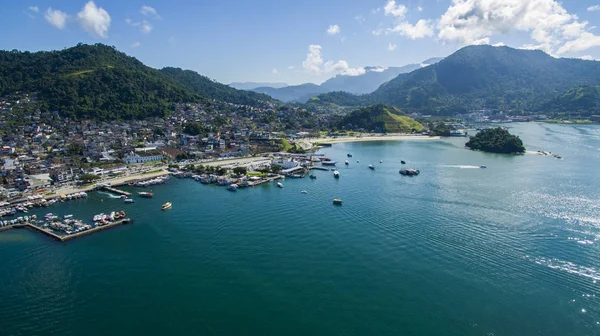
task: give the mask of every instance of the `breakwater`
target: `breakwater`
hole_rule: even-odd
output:
[[[129,218],[123,218],[125,219],[118,220],[102,226],[97,226],[91,229],[84,231],[67,235],[59,235],[49,230],[47,230],[30,223],[25,223],[10,225],[11,226],[0,227],[0,232],[12,229],[24,228],[41,233],[55,240],[63,242],[71,240],[87,235],[118,226],[120,225],[132,223],[132,220]]]

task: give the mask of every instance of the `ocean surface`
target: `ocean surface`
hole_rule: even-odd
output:
[[[90,220],[95,213],[124,209],[135,222],[61,244],[27,229],[0,232],[0,335],[450,335],[600,335],[600,127],[525,123],[507,125],[512,133],[520,135],[529,150],[543,150],[562,155],[563,160],[531,154],[512,157],[464,150],[465,138],[424,141],[343,143],[322,151],[338,163],[341,179],[334,179],[331,171],[314,171],[318,179],[286,179],[282,190],[273,184],[231,192],[222,187],[202,185],[192,180],[171,179],[168,184],[152,187],[155,199],[138,199],[130,206],[104,192],[91,193],[88,199],[66,202],[41,211]],[[401,160],[422,172],[418,177],[400,176]],[[173,202],[173,210],[161,212],[160,205],[167,201]],[[343,206],[332,206],[332,198],[342,198]],[[348,167],[343,165],[347,153],[353,154]]]

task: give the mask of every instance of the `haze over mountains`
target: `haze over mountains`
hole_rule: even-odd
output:
[[[396,77],[400,74],[410,72],[438,62],[443,58],[432,58],[418,64],[411,64],[400,67],[365,67],[366,73],[358,76],[338,75],[333,77],[319,85],[308,83],[280,88],[266,86],[251,89],[252,91],[265,94],[284,102],[298,102],[303,103],[315,96],[324,93],[338,91],[342,91],[354,94],[364,94],[373,92],[384,83]]]
[[[407,111],[449,115],[470,110],[486,108],[515,110],[524,112],[541,111],[552,108],[552,103],[561,95],[560,104],[564,107],[573,105],[564,99],[578,99],[578,94],[566,94],[570,90],[578,90],[586,93],[590,99],[585,100],[583,105],[590,111],[597,109],[600,102],[593,99],[598,92],[593,89],[584,90],[577,87],[600,84],[600,62],[577,59],[555,58],[539,50],[527,50],[482,45],[463,48],[434,65],[403,74],[386,83],[371,94],[357,95],[336,92],[323,94],[313,99],[310,103],[323,104],[334,104],[344,106],[365,106],[375,104],[387,104],[399,107]],[[583,104],[575,104],[580,110]]]
[[[228,85],[236,89],[241,90],[250,90],[261,87],[282,88],[288,86],[288,84],[287,83],[279,82],[233,82]]]

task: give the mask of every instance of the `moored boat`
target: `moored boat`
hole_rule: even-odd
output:
[[[227,186],[227,190],[236,192],[239,187],[237,183],[236,185],[235,183],[233,184],[229,184],[231,185]]]
[[[369,169],[373,170],[376,168],[371,164],[367,167],[369,167]]]
[[[347,159],[345,162],[345,165],[349,165],[349,161]]]
[[[335,198],[334,200],[333,198],[333,204],[336,205],[342,205],[342,200],[340,199]]]
[[[335,170],[333,174],[334,176],[334,178],[339,178],[340,176],[340,175],[339,171]]]
[[[407,163],[403,160],[402,159],[401,164],[405,164]]]
[[[172,203],[170,202],[166,202],[166,203],[162,205],[161,209],[163,210],[167,210],[172,208]]]
[[[352,154],[348,153],[347,156],[348,157],[352,157]]]
[[[151,192],[140,192],[137,194],[141,197],[147,198],[151,198],[153,197],[153,193]]]
[[[415,176],[420,174],[420,171],[417,169],[408,168],[406,169],[401,169],[400,172],[401,175],[410,176]]]
[[[277,182],[277,186],[280,188],[283,188],[283,184],[281,182]]]

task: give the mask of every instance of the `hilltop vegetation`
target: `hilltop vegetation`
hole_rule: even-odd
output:
[[[270,100],[268,97],[249,92],[236,90],[227,86],[217,83],[195,73],[184,73],[168,68],[161,71],[146,66],[136,59],[116,50],[115,48],[100,44],[90,45],[80,44],[74,47],[59,51],[37,52],[0,51],[0,96],[5,96],[17,92],[37,92],[37,98],[42,109],[60,112],[62,116],[81,119],[86,118],[104,120],[127,119],[138,119],[150,117],[162,117],[170,113],[172,102],[198,102],[208,98],[243,104],[258,105],[263,103],[263,99]]]
[[[471,149],[494,153],[515,154],[525,153],[525,149],[521,140],[518,136],[511,135],[508,131],[502,128],[494,128],[490,129],[486,129],[481,131],[470,139],[465,145],[467,147]]]
[[[336,123],[336,127],[349,130],[361,130],[388,133],[410,133],[422,131],[425,127],[410,117],[404,115],[398,108],[381,105],[375,105],[354,111],[344,117]]]
[[[558,112],[575,111],[587,116],[600,113],[600,85],[588,85],[584,86],[580,86],[569,90],[560,95],[550,102],[545,105],[542,110]]]
[[[442,115],[451,115],[466,109],[496,108],[523,111],[536,111],[562,93],[577,86],[600,84],[600,62],[571,59],[556,59],[541,51],[521,50],[504,47],[480,46],[469,46],[457,51],[436,64],[401,75],[383,85],[371,94],[359,96],[334,94],[322,94],[313,102],[330,103],[346,106],[367,105],[378,103],[387,104],[399,107],[406,111]]]

